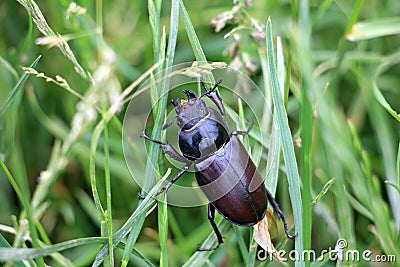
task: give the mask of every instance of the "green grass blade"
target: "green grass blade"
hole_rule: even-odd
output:
[[[379,64],[374,73],[372,81],[372,87],[374,95],[376,99],[380,104],[380,105],[386,109],[388,113],[394,117],[397,121],[400,121],[400,114],[391,107],[391,106],[385,98],[382,93],[379,87],[378,86],[378,79],[383,75],[385,71],[396,65],[400,63],[400,51],[398,51],[382,59],[381,63]]]
[[[368,40],[376,38],[390,35],[399,34],[400,32],[400,17],[388,17],[376,19],[355,23],[351,29],[351,30],[346,36],[347,39],[354,42],[365,40]]]
[[[303,226],[304,250],[311,250],[312,213],[312,161],[311,163],[312,157],[311,150],[312,152],[313,122],[313,108],[309,99],[310,77],[311,77],[310,73],[303,73],[304,77],[302,83],[302,95],[300,115],[301,135],[301,173],[303,189],[302,195],[303,215]],[[309,261],[306,261],[306,266],[310,265]]]
[[[169,233],[168,228],[168,211],[167,196],[165,193],[162,201],[158,201],[158,214],[159,212],[158,221],[159,234],[160,244],[160,248],[161,252],[160,257],[160,267],[167,267],[168,265],[168,252],[167,248],[168,234]]]
[[[168,48],[166,58],[164,76],[165,78],[161,86],[161,90],[158,94],[160,97],[157,107],[157,114],[155,114],[153,131],[152,132],[152,138],[157,140],[161,139],[161,132],[165,117],[165,112],[168,94],[168,91],[170,80],[168,76],[172,66],[174,57],[179,24],[179,5],[178,0],[172,1],[170,23],[170,30],[168,42]],[[160,152],[160,146],[151,142],[149,152],[149,160],[146,165],[146,176],[147,178],[143,189],[146,191],[154,184],[156,173],[153,166],[157,166]],[[130,253],[129,248],[133,248],[143,224],[145,215],[141,215],[137,223],[133,226],[131,235],[134,237],[128,239],[127,248],[124,252],[124,255],[122,260],[123,264],[127,264],[129,260],[128,255]]]
[[[277,120],[276,116],[276,112],[274,112],[271,133],[271,138],[269,148],[268,158],[266,168],[266,174],[267,176],[265,182],[266,186],[270,191],[273,196],[275,196],[276,190],[279,171],[280,153],[281,143],[280,138],[280,134],[278,130]],[[266,105],[269,106],[265,108],[263,120],[263,124],[262,129],[268,129],[270,119],[266,117],[268,112],[270,114],[270,107],[272,104],[271,94],[270,90],[266,90],[270,87],[270,81],[269,77],[268,64],[265,54],[261,53],[259,54],[260,58],[262,71],[263,75],[265,92],[264,92],[266,99]]]
[[[3,248],[11,248],[10,244],[7,241],[1,233],[0,234],[0,249]],[[21,262],[23,261],[15,261],[12,263],[16,266],[14,267],[22,267],[26,266]]]
[[[158,62],[160,59],[160,53],[161,53],[164,51],[160,49],[161,38],[160,19],[160,14],[161,10],[160,9],[162,0],[161,2],[160,0],[160,6],[156,5],[153,0],[149,0],[148,3],[149,20],[152,33],[153,43],[152,41],[153,46],[154,62]]]
[[[108,123],[107,122],[104,128],[104,143],[105,165],[105,176],[106,198],[106,205],[107,209],[105,214],[106,218],[107,229],[106,229],[108,241],[109,249],[109,266],[114,266],[113,240],[113,235],[112,214],[112,210],[111,183],[110,171],[109,164],[110,166],[109,146],[108,127]]]
[[[17,72],[8,61],[6,61],[1,55],[0,57],[0,66],[6,70],[8,70],[9,73],[13,76],[16,81],[20,80],[19,79],[19,76]]]
[[[33,214],[32,207],[31,207],[29,202],[28,195],[24,194],[23,195],[23,191],[21,191],[20,187],[17,183],[12,175],[3,161],[0,156],[0,166],[6,175],[14,189],[25,210],[31,237],[32,244],[34,248],[39,248],[39,239],[38,232],[35,226],[35,220]],[[43,258],[40,257],[38,260],[38,265],[40,266],[44,266],[44,262]],[[18,257],[14,257],[13,259],[19,259]],[[1,254],[1,249],[0,251],[0,256]]]
[[[289,185],[289,194],[290,194],[293,211],[297,237],[295,243],[297,252],[301,254],[303,253],[303,241],[302,208],[301,204],[302,202],[300,188],[300,181],[291,134],[285,109],[280,90],[275,62],[272,38],[272,27],[270,17],[267,23],[266,34],[266,38],[268,58],[268,64],[270,73],[273,102],[277,112],[278,123],[279,131],[281,135],[284,159],[287,169],[287,173]],[[304,266],[304,262],[300,261],[296,261],[296,266]]]
[[[393,187],[394,188],[400,193],[400,187],[397,185],[389,181],[385,181],[385,183]]]
[[[181,13],[185,27],[193,52],[197,61],[202,62],[207,62],[207,59],[201,45],[194,28],[186,9],[182,0],[179,0],[180,7]],[[204,80],[209,83],[214,84],[215,82],[213,75],[204,75]]]
[[[377,142],[382,158],[382,163],[384,168],[385,174],[385,178],[389,181],[393,183],[397,183],[396,166],[396,149],[393,144],[395,144],[397,139],[393,134],[390,129],[389,119],[383,109],[382,110],[376,102],[374,102],[369,104],[369,114],[371,118],[372,124],[374,126]],[[396,190],[392,187],[388,186],[386,188],[392,213],[398,230],[400,226],[400,196]],[[378,216],[377,219],[381,219]]]
[[[126,235],[130,232],[132,228],[137,222],[141,215],[145,216],[146,212],[155,204],[155,199],[149,197],[153,195],[162,187],[163,183],[168,176],[171,170],[167,170],[165,177],[159,181],[148,193],[150,196],[141,201],[137,208],[120,229],[114,234],[113,239],[114,246],[120,243]],[[108,254],[108,244],[105,244],[100,250],[96,257],[96,258],[92,266],[99,266],[104,261]]]
[[[397,182],[397,186],[400,187],[400,142],[399,142],[397,154],[396,167],[396,172]]]
[[[301,141],[300,160],[302,183],[302,197],[301,195],[303,212],[302,217],[303,229],[303,240],[304,250],[311,250],[312,214],[312,168],[311,163],[312,157],[311,153],[312,143],[313,119],[313,110],[310,98],[310,90],[312,87],[312,81],[311,79],[312,71],[311,42],[311,30],[310,5],[308,0],[300,0],[299,15],[298,51],[301,51],[298,56],[299,64],[302,68],[300,118],[300,123],[301,127],[300,134]],[[306,260],[305,265],[310,267],[310,261]]]
[[[193,50],[193,52],[197,61],[200,61],[207,62],[207,61],[206,57],[196,33],[192,23],[191,22],[189,15],[186,9],[182,0],[179,0],[180,8],[182,17],[188,37]]]
[[[336,63],[335,69],[331,77],[331,84],[333,87],[337,86],[336,82],[337,83],[340,71],[341,68],[347,52],[348,52],[349,46],[345,39],[345,35],[341,39],[337,50]],[[344,32],[344,35],[349,31],[356,21],[363,6],[364,2],[364,0],[357,0],[355,4],[348,22],[346,26],[346,28]]]
[[[196,251],[185,263],[182,267],[199,267],[203,266],[207,263],[208,259],[212,253],[212,251],[200,252]],[[218,228],[222,234],[226,233],[229,228],[231,225],[231,223],[221,217],[218,219],[216,221]],[[201,247],[212,247],[216,245],[217,241],[216,236],[214,232],[211,232],[209,236],[206,239],[200,246]]]
[[[100,237],[89,237],[87,238],[83,238],[71,240],[53,245],[40,248],[0,248],[0,260],[3,261],[17,259],[32,259],[47,256],[51,254],[69,249],[86,245],[91,245],[100,244],[106,241],[106,238]]]
[[[0,110],[0,116],[2,116],[4,112],[9,106],[13,101],[14,105],[14,106],[18,106],[21,97],[20,95],[21,89],[22,89],[25,82],[29,76],[29,74],[25,72],[14,87],[10,92],[8,96],[6,101]],[[41,55],[40,54],[30,66],[30,68],[34,68],[37,64],[41,57]]]
[[[130,256],[131,252],[133,249],[138,237],[140,233],[141,228],[137,227],[137,225],[138,225],[142,226],[144,222],[145,218],[145,214],[141,214],[134,224],[126,242],[126,247],[125,247],[123,256],[121,262],[121,266],[123,267],[128,266]]]
[[[105,215],[104,210],[102,206],[97,188],[96,167],[95,163],[96,153],[97,148],[101,134],[104,128],[105,121],[103,120],[98,123],[93,132],[92,138],[91,139],[90,156],[89,167],[90,177],[90,181],[92,189],[93,198],[95,203],[98,214],[102,224],[105,220]]]
[[[335,182],[335,178],[331,178],[323,187],[320,193],[316,196],[312,202],[313,207],[315,205],[324,197],[331,187]]]

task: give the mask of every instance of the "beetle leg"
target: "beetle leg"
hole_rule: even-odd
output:
[[[269,191],[270,190],[266,189],[268,201],[269,201],[278,215],[282,220],[284,225],[284,228],[286,236],[290,239],[295,239],[296,235],[293,235],[289,234],[289,230],[288,229],[286,220],[286,216],[283,211],[279,208],[279,206],[277,202]]]
[[[191,164],[186,164],[181,171],[174,177],[159,191],[153,196],[156,197],[164,192],[166,192],[181,176],[189,169],[190,165]],[[140,199],[144,199],[146,196],[141,194],[139,191],[138,195]]]
[[[171,121],[163,125],[162,129],[164,130],[172,125],[175,120],[176,120],[177,116],[176,116],[172,118]]]
[[[215,207],[210,203],[208,206],[208,218],[217,237],[218,242],[217,246],[210,248],[203,248],[199,247],[199,245],[196,246],[198,252],[199,251],[211,251],[215,250],[223,243],[223,239],[221,234],[216,224],[214,219],[215,215]]]
[[[252,128],[254,123],[253,122],[250,118],[246,118],[246,119],[249,124],[249,126],[247,130],[245,131],[234,131],[230,134],[231,136],[236,135],[234,136],[241,135],[246,135],[250,132]]]
[[[218,93],[214,90],[218,87],[218,85],[222,83],[222,79],[219,79],[211,89],[208,89],[203,79],[201,78],[200,77],[200,81],[202,85],[205,90],[205,92],[200,98],[205,95],[211,99],[218,108],[223,118],[226,119],[226,116],[224,106],[222,102],[222,100]]]
[[[158,140],[153,139],[147,135],[145,131],[143,131],[141,137],[142,137],[149,141],[162,145],[166,145],[167,144],[163,142]]]
[[[150,137],[146,135],[145,131],[144,130],[141,136],[147,140],[161,145],[163,152],[168,155],[172,158],[180,162],[187,163],[189,162],[185,157],[178,153],[174,147],[168,143],[165,143],[161,141],[153,139]]]

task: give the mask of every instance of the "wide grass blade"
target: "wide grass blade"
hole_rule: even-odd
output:
[[[292,138],[289,126],[286,112],[280,91],[279,83],[278,79],[273,46],[272,35],[272,30],[271,19],[269,18],[267,22],[266,33],[267,54],[269,70],[270,73],[272,96],[275,109],[276,107],[278,128],[280,132],[285,163],[287,170],[287,174],[289,185],[289,194],[290,194],[293,211],[297,237],[295,243],[297,252],[301,255],[303,252],[303,236],[302,213],[302,202],[300,188],[300,178],[299,176]],[[296,266],[304,266],[304,261],[296,261]]]
[[[200,61],[207,62],[207,61],[206,57],[196,33],[187,11],[182,0],[179,0],[180,7],[181,13],[185,27],[189,40],[193,50],[193,52],[197,61]]]

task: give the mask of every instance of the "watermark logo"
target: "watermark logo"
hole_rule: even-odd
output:
[[[299,261],[320,262],[324,261],[341,262],[396,262],[397,260],[396,255],[375,254],[370,250],[364,250],[348,249],[348,243],[346,239],[341,238],[337,240],[337,241],[334,247],[329,247],[328,249],[324,249],[317,253],[315,250],[305,250],[301,253],[296,250],[287,251],[283,250],[279,250],[269,253],[264,250],[259,250],[257,253],[257,259],[260,261],[272,261],[274,257],[273,253],[276,253],[279,258],[284,262],[289,261]]]

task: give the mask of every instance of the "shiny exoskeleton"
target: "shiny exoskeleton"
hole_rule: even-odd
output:
[[[271,194],[266,188],[256,167],[236,135],[246,135],[251,129],[253,121],[249,120],[250,126],[247,131],[236,131],[230,132],[226,120],[226,116],[223,104],[219,95],[215,90],[222,81],[221,79],[209,90],[201,78],[201,81],[206,93],[199,97],[191,90],[182,91],[187,95],[187,100],[179,99],[172,101],[177,115],[177,124],[180,128],[178,141],[180,149],[183,155],[179,154],[170,144],[152,139],[143,132],[143,137],[150,141],[160,144],[164,152],[176,160],[186,163],[183,169],[162,188],[156,195],[158,195],[167,190],[194,164],[196,180],[210,202],[208,210],[208,217],[218,240],[218,246],[211,248],[196,248],[200,251],[207,251],[216,249],[223,243],[223,239],[214,220],[215,209],[232,223],[243,226],[251,226],[262,220],[266,214],[268,201],[283,221],[286,234],[289,238],[294,239],[288,232],[285,215],[280,209],[277,203]],[[206,95],[218,108],[219,112],[207,106],[202,99]],[[165,124],[164,129],[172,124]]]

